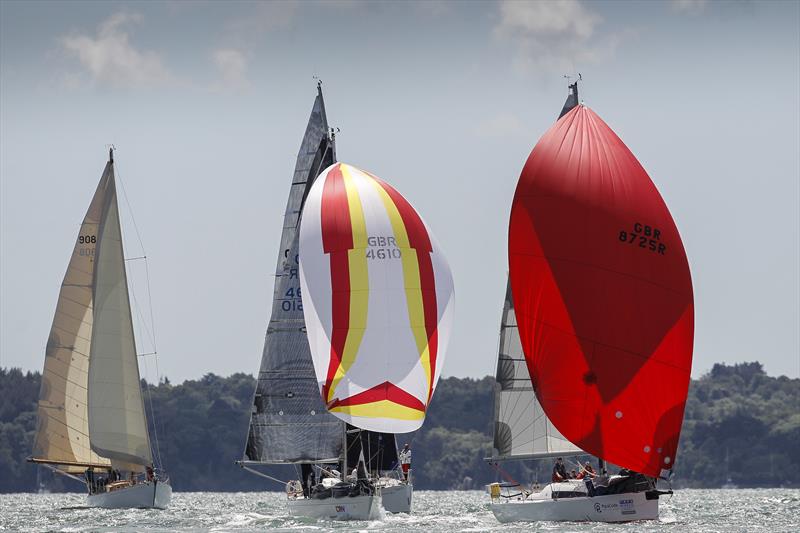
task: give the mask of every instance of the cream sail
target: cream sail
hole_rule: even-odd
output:
[[[73,473],[82,472],[89,466],[110,467],[111,461],[92,452],[89,435],[87,391],[88,387],[89,359],[93,325],[93,282],[95,266],[94,256],[99,225],[102,215],[113,170],[110,161],[106,167],[79,231],[61,288],[46,348],[38,410],[38,423],[31,461],[57,465],[60,470]]]
[[[172,491],[166,477],[155,472],[142,396],[128,290],[113,167],[113,151],[110,157],[81,228],[62,286],[47,347],[39,405],[39,420],[31,462],[47,465],[80,481],[85,480],[70,474],[84,473],[90,504],[103,507],[166,507]]]
[[[100,226],[96,254],[97,266],[94,279],[95,303],[95,321],[92,333],[91,358],[89,369],[89,422],[92,450],[111,459],[115,467],[133,471],[141,471],[153,462],[143,405],[125,267],[117,201],[114,181],[111,179],[106,200],[106,216]]]

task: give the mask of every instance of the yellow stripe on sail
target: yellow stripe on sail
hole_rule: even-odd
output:
[[[416,250],[411,248],[404,222],[394,202],[380,183],[370,175],[370,180],[382,201],[391,223],[397,245],[401,250],[401,258],[409,319],[422,366],[423,366],[427,380],[428,390],[430,387],[432,378],[431,374],[429,348],[424,316],[424,309],[418,260]]]
[[[330,411],[346,414],[352,416],[370,418],[388,418],[402,420],[419,420],[424,418],[425,414],[423,411],[398,404],[389,400],[382,400],[365,404],[339,406],[331,408]]]
[[[367,244],[367,236],[366,225],[360,197],[349,166],[341,163],[340,167],[347,195],[354,249],[348,250],[348,264],[350,287],[349,322],[348,331],[341,360],[332,380],[328,393],[327,402],[333,400],[336,387],[355,361],[367,324],[369,289],[368,267],[365,251]]]

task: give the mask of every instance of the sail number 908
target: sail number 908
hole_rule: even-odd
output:
[[[96,243],[96,236],[94,235],[79,235],[78,240],[80,244],[92,244]]]

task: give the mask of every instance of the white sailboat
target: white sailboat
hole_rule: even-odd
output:
[[[318,175],[327,167],[335,162],[335,139],[328,125],[321,85],[318,83],[316,97],[298,155],[286,208],[276,268],[271,318],[267,329],[244,455],[238,463],[243,469],[284,485],[287,497],[287,507],[290,515],[324,519],[357,520],[376,519],[380,517],[380,496],[375,491],[361,495],[364,484],[359,488],[344,479],[342,472],[347,473],[347,436],[345,424],[327,412],[319,393],[308,343],[299,276],[299,260],[298,241],[301,216],[307,196]],[[264,473],[260,468],[271,465],[294,465],[298,479],[285,481]],[[318,478],[325,491],[317,490],[317,498],[311,498],[310,480],[313,474],[314,486]]]
[[[562,457],[589,454],[600,458],[599,472],[582,472],[580,480],[559,475],[542,488],[512,481],[488,485],[492,511],[500,522],[531,521],[590,521],[617,522],[658,518],[659,496],[673,493],[657,489],[657,479],[668,479],[675,460],[691,368],[693,324],[693,298],[688,264],[677,229],[664,203],[645,171],[619,138],[590,110],[579,103],[575,82],[557,123],[537,143],[522,172],[512,207],[509,236],[509,277],[496,375],[494,453],[488,460],[499,468],[500,461]],[[605,461],[624,467],[618,474],[609,476],[605,471]]]
[[[244,456],[238,463],[247,470],[285,484],[289,511],[292,515],[339,519],[373,519],[379,516],[381,507],[392,513],[411,512],[413,482],[400,473],[394,431],[372,431],[348,424],[329,413],[321,397],[311,353],[304,314],[304,294],[299,277],[299,228],[311,190],[321,173],[336,162],[335,139],[327,120],[321,86],[318,82],[317,94],[298,155],[286,209],[275,277],[272,313],[266,336]],[[286,482],[265,474],[257,469],[263,465],[295,465],[299,479]],[[345,478],[358,479],[350,470],[363,463],[359,490]]]
[[[85,484],[88,492],[87,502],[90,506],[110,508],[165,508],[170,502],[172,490],[167,477],[153,467],[153,457],[141,390],[121,234],[112,149],[98,186],[80,229],[62,285],[47,345],[38,409],[38,426],[30,462],[43,465]]]
[[[384,507],[410,512],[413,485],[407,477],[399,480],[367,478],[366,468],[379,446],[373,444],[375,436],[390,438],[389,450],[397,452],[392,434],[412,432],[421,426],[441,372],[452,322],[454,302],[452,274],[437,241],[418,213],[398,191],[374,175],[343,163],[335,163],[322,172],[310,191],[303,213],[299,242],[300,276],[308,338],[320,393],[328,411],[354,429],[347,432],[359,435],[361,458],[355,477],[369,481],[385,499]]]

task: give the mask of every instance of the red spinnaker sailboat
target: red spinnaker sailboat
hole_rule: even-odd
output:
[[[536,394],[548,418],[565,438],[601,459],[655,477],[674,466],[691,369],[694,321],[693,291],[687,257],[677,229],[666,204],[641,164],[608,125],[588,107],[580,104],[555,123],[537,143],[524,166],[513,201],[509,233],[509,262],[512,292],[524,355]]]

